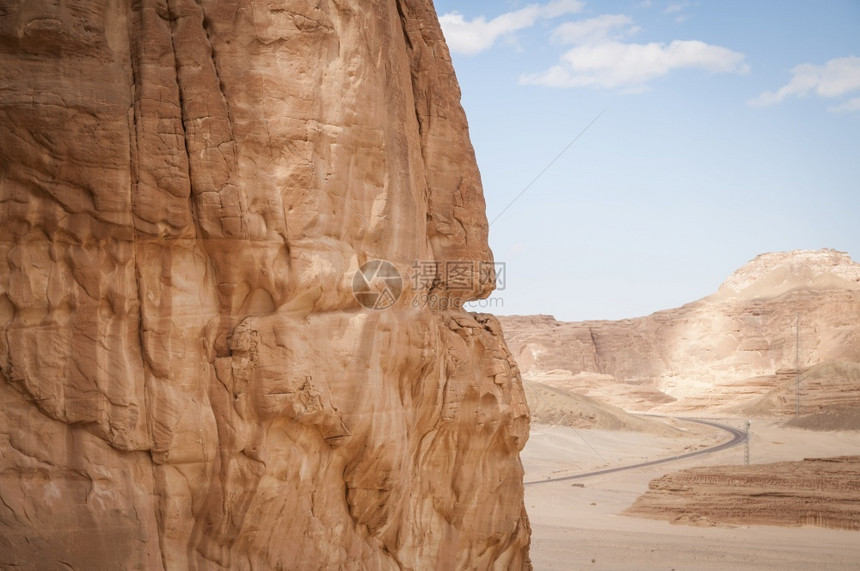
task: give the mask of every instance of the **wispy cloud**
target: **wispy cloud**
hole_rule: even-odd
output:
[[[585,2],[578,0],[554,0],[540,7],[542,17],[552,19],[565,15],[580,12],[585,5]]]
[[[552,36],[554,40],[569,44],[591,44],[611,40],[617,40],[634,34],[640,29],[632,25],[633,21],[629,16],[619,14],[615,15],[604,15],[594,18],[561,24],[554,30]]]
[[[829,108],[830,111],[837,112],[849,112],[860,111],[860,97],[848,100],[841,104],[833,107]]]
[[[716,73],[746,73],[749,69],[743,54],[724,47],[693,40],[676,40],[669,43],[628,43],[620,41],[639,30],[633,24],[632,19],[623,15],[607,15],[587,20],[563,24],[555,29],[554,38],[576,45],[561,56],[559,64],[542,73],[525,75],[520,78],[520,83],[556,87],[592,87],[612,89],[619,88],[629,92],[644,91],[651,80],[679,69],[698,69]]]
[[[852,92],[860,90],[860,57],[850,56],[828,60],[824,65],[802,64],[791,69],[792,77],[788,84],[775,91],[763,93],[747,102],[751,105],[756,106],[767,106],[779,103],[788,97],[802,97],[811,94],[827,98],[833,98],[840,97]],[[860,99],[852,99],[830,109],[834,111],[855,111],[860,110]]]
[[[684,13],[684,12],[688,5],[686,2],[675,2],[670,4],[664,9],[664,13],[668,15],[675,15],[674,19],[676,23],[682,23],[688,19],[688,15]]]
[[[451,12],[440,16],[439,20],[449,48],[453,52],[469,55],[475,55],[490,48],[502,37],[520,30],[532,27],[539,19],[553,19],[568,14],[579,12],[585,4],[580,0],[556,0],[545,4],[530,4],[519,10],[508,12],[489,20],[482,16],[468,21],[460,12]]]

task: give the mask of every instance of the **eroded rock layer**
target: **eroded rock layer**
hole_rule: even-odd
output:
[[[805,525],[860,530],[860,457],[839,457],[826,459],[807,459],[803,461],[744,466],[722,466],[695,468],[672,473],[652,481],[647,492],[638,498],[635,504],[625,513],[697,525],[736,524],[799,526]]]
[[[528,435],[528,417],[518,373],[494,318],[412,302],[422,285],[409,278],[417,262],[432,262],[434,299],[486,297],[494,286],[491,273],[469,281],[448,279],[447,262],[492,268],[480,180],[451,62],[430,0],[116,1],[73,0],[66,2],[6,2],[0,9],[0,525],[0,564],[103,568],[520,568],[528,566],[529,529],[523,506],[520,451]],[[403,277],[400,299],[386,310],[363,309],[352,292],[353,277],[362,264],[375,258],[390,261]]]

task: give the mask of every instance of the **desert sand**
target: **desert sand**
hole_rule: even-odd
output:
[[[687,460],[584,479],[529,483],[614,466],[627,465],[678,454],[700,444],[710,444],[727,439],[730,435],[694,425],[689,435],[671,437],[639,432],[579,429],[535,424],[522,456],[525,469],[526,503],[533,531],[531,557],[535,569],[610,569],[614,570],[725,569],[854,569],[860,567],[860,533],[853,531],[808,527],[787,527],[748,525],[701,527],[622,515],[648,487],[650,481],[671,472],[696,466],[744,464],[744,445]],[[819,432],[782,427],[783,420],[751,419],[750,461],[754,464],[860,454],[860,433],[851,431]],[[735,418],[724,421],[741,429],[745,419]]]

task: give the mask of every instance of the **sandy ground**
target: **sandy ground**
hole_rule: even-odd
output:
[[[609,569],[614,570],[729,569],[772,570],[807,569],[860,569],[860,532],[807,527],[791,528],[765,526],[695,527],[620,515],[646,489],[651,479],[687,467],[723,464],[743,464],[744,446],[672,463],[572,481],[546,482],[546,479],[669,456],[726,440],[730,435],[692,424],[684,437],[670,438],[641,433],[589,430],[533,425],[531,437],[522,455],[526,482],[541,482],[526,486],[526,504],[533,530],[531,556],[535,569]],[[817,457],[860,454],[860,432],[819,432],[782,428],[776,420],[752,420],[750,459],[753,464]],[[742,419],[723,419],[726,424],[743,427]]]

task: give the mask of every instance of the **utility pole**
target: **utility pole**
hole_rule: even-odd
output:
[[[797,419],[799,415],[800,399],[799,393],[800,375],[800,362],[799,339],[799,313],[796,313],[796,369],[795,392],[795,419]]]

